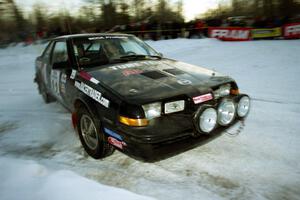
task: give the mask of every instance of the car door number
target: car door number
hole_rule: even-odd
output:
[[[51,88],[54,94],[58,96],[60,96],[60,78],[61,72],[58,70],[51,70]]]

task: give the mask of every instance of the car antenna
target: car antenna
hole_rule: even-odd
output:
[[[65,22],[67,26],[68,32],[70,34],[72,34],[72,32],[68,16],[67,17],[66,12],[65,1],[63,0],[63,9],[65,20]],[[80,70],[80,67],[79,62],[77,57],[75,55],[75,59],[79,70]],[[73,50],[74,52],[74,43],[73,38],[71,38],[71,42]]]
[[[63,11],[65,20],[64,20],[67,26],[68,33],[71,34],[72,34],[72,32],[71,27],[69,22],[69,18],[66,13],[65,1],[63,0]]]

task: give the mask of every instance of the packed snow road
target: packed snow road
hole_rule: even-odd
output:
[[[138,194],[159,199],[260,199],[300,199],[300,130],[299,126],[300,112],[300,56],[300,40],[280,41],[222,42],[212,39],[193,40],[179,39],[153,42],[147,42],[166,56],[219,71],[236,79],[241,91],[249,94],[253,99],[251,112],[244,126],[240,126],[241,132],[235,137],[227,133],[207,144],[170,158],[154,163],[144,163],[117,152],[111,156],[102,160],[93,160],[84,153],[77,136],[72,129],[70,115],[63,107],[56,103],[45,105],[37,92],[36,86],[33,82],[34,72],[34,60],[43,47],[39,45],[24,47],[18,46],[0,50],[0,179],[7,181],[0,183],[0,196],[9,199],[20,199],[10,193],[28,182],[27,188],[39,186],[30,182],[28,177],[35,177],[36,173],[31,173],[20,181],[15,181],[18,173],[22,173],[22,168],[15,166],[40,166],[34,168],[39,172],[41,168],[50,171],[68,170],[66,174],[72,173],[95,181],[102,184],[125,189]],[[41,193],[37,196],[32,195],[26,190],[20,190],[20,196],[24,195],[28,199],[50,199],[46,193]],[[46,184],[45,187],[54,194],[61,194],[66,195],[63,187]],[[59,171],[53,180],[62,182],[66,180]],[[75,190],[85,183],[86,179],[77,178]],[[8,169],[12,167],[20,171],[15,175]],[[40,181],[50,182],[45,175]],[[83,190],[83,194],[88,196],[89,190]],[[131,192],[127,199],[134,199],[133,195]],[[78,199],[81,195],[73,195],[72,198]],[[104,188],[102,192],[109,196],[113,193],[106,193]],[[236,128],[229,133],[238,133]],[[124,196],[122,192],[116,194]]]

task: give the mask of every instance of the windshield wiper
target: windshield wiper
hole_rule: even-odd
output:
[[[118,63],[122,63],[130,61],[129,59],[125,59],[117,58],[115,59],[111,59],[109,63],[113,64]]]
[[[149,55],[148,57],[160,59],[162,59],[162,56],[156,55]]]
[[[144,59],[155,58],[160,59],[163,57],[156,55],[151,55],[135,54],[131,54],[133,55],[129,55],[121,56],[119,59],[129,60],[134,59]]]

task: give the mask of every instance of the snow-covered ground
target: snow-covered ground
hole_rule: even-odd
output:
[[[118,152],[102,160],[93,160],[84,153],[79,141],[71,126],[70,114],[56,102],[45,106],[33,83],[34,69],[34,59],[42,49],[40,45],[24,47],[18,46],[0,50],[0,199],[92,199],[126,199],[148,199],[136,194],[166,200],[197,199],[300,199],[300,89],[300,40],[278,41],[223,42],[212,39],[178,39],[154,42],[150,41],[148,43],[166,56],[219,71],[236,79],[242,92],[248,93],[253,99],[251,112],[241,133],[236,138],[226,134],[207,144],[170,158],[154,163],[142,163]],[[129,190],[125,191],[117,188]]]
[[[8,158],[0,158],[0,173],[1,181],[0,185],[1,199],[4,200],[20,199],[25,200],[72,200],[76,199],[80,200],[87,199],[101,199],[118,200],[122,199],[139,200],[151,200],[152,198],[143,197],[143,196],[135,194],[126,190],[103,185],[78,175],[73,172],[65,170],[53,171],[48,169],[44,166],[40,165],[33,161]]]

